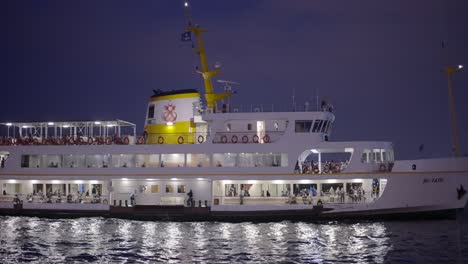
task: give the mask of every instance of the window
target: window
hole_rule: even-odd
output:
[[[135,165],[135,155],[131,154],[121,154],[119,155],[112,155],[112,165],[117,168],[119,167],[123,168],[127,168],[134,167]]]
[[[80,168],[84,167],[85,161],[85,155],[64,155],[63,158],[63,167],[66,168]]]
[[[247,130],[250,131],[252,130],[252,124],[248,123],[250,124],[247,124]]]
[[[155,118],[154,117],[155,106],[154,105],[150,105],[148,111],[148,118],[153,119],[151,118]]]
[[[172,185],[166,185],[166,193],[174,193],[174,186]]]
[[[236,162],[237,154],[235,153],[216,153],[214,154],[213,155],[213,166],[218,167],[232,167],[236,166]]]
[[[177,193],[186,193],[186,185],[177,185]]]
[[[319,124],[320,124],[322,120],[315,120],[315,121],[313,125],[312,132],[314,133],[318,132]]]
[[[21,167],[26,168],[39,168],[40,166],[40,156],[38,155],[22,155],[21,158]]]
[[[151,193],[159,193],[159,185],[151,185]]]
[[[324,125],[322,127],[321,132],[324,133],[325,133],[327,127],[329,122],[328,120],[325,120]]]
[[[310,132],[310,129],[312,125],[312,121],[304,120],[297,120],[295,123],[295,132],[300,133],[306,133]]]
[[[209,167],[210,165],[210,155],[208,154],[186,154],[186,159],[187,167]]]
[[[85,161],[87,169],[88,168],[105,168],[109,167],[111,160],[111,156],[108,154],[104,155],[86,155],[86,161]]]
[[[42,158],[41,167],[48,168],[58,168],[62,167],[62,156],[60,155],[43,155]]]
[[[161,154],[161,167],[184,167],[185,159],[185,154],[179,154],[175,153],[177,154]]]
[[[143,168],[145,167],[149,167],[153,168],[161,166],[160,165],[159,154],[139,154],[135,155],[135,167]]]
[[[231,130],[231,124],[227,123],[229,124],[226,124],[226,131],[230,132]]]

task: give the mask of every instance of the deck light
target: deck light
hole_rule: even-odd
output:
[[[187,7],[188,7],[189,3],[188,5],[188,2],[184,2],[184,6]]]
[[[50,126],[54,125],[54,122],[48,122],[49,127]]]
[[[197,180],[205,180],[202,178],[197,178]]]
[[[320,153],[315,149],[311,149],[311,152],[316,154]]]
[[[114,127],[116,125],[111,124],[107,124],[107,127]]]
[[[96,180],[91,180],[90,183],[92,184],[96,184],[99,182]]]
[[[22,128],[29,128],[27,127],[29,126],[26,125],[22,126]]]
[[[7,126],[12,126],[12,123],[6,123]]]
[[[461,69],[465,66],[462,65],[458,65],[458,69]]]
[[[168,126],[172,126],[173,124],[173,122],[167,122],[166,125]]]
[[[179,180],[176,178],[171,178],[172,181]]]
[[[122,178],[122,180],[126,181],[130,179],[127,178]]]
[[[95,121],[94,124],[96,125],[100,125],[102,123],[99,121]]]
[[[67,125],[63,125],[63,128],[69,128],[71,126]]]
[[[9,182],[7,183],[16,183],[16,180],[12,179],[7,181]]]
[[[57,184],[61,182],[58,180],[52,180],[52,184]]]

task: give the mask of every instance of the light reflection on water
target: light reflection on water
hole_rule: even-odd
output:
[[[451,221],[397,222],[338,222],[316,223],[294,222],[264,223],[229,223],[207,222],[184,223],[174,222],[146,222],[114,219],[92,218],[68,219],[45,219],[21,217],[0,217],[0,258],[3,263],[33,262],[42,263],[57,262],[62,263],[107,262],[178,263],[312,263],[346,262],[355,263],[411,262],[449,262],[468,263],[468,222]]]

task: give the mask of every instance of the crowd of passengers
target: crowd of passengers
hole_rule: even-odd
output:
[[[309,162],[301,162],[300,164],[298,160],[296,163],[294,172],[300,174],[309,174],[330,173],[338,173],[342,171],[348,166],[349,162],[350,161],[342,162],[336,162],[332,160],[330,161],[325,161],[322,165],[322,171],[320,172],[318,163],[315,163],[313,160]]]
[[[26,201],[29,203],[37,202],[42,203],[94,203],[92,204],[99,203],[107,203],[107,200],[102,197],[100,192],[93,188],[90,196],[89,191],[83,192],[78,191],[74,194],[68,193],[70,194],[66,195],[59,190],[51,191],[46,192],[45,194],[40,190],[26,195]],[[14,201],[19,200],[18,194],[15,194]],[[3,195],[5,196],[10,195],[3,189]]]

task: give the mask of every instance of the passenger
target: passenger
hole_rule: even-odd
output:
[[[135,194],[132,194],[130,198],[131,202],[131,205],[134,206],[135,196]]]
[[[86,191],[86,192],[85,196],[88,197],[89,197],[89,191]]]
[[[242,205],[244,201],[245,192],[243,188],[242,187],[240,194],[240,204]]]
[[[1,159],[1,168],[4,168],[5,166],[5,159],[3,156]]]
[[[221,165],[220,161],[217,161],[217,163],[216,167],[222,167],[222,163]]]
[[[3,195],[7,195],[7,194],[6,190],[3,190]]]
[[[109,167],[108,166],[103,160],[102,165],[102,167],[105,168]]]
[[[141,167],[144,168],[146,167],[146,164],[144,162]]]
[[[122,167],[127,168],[127,163],[124,163]]]
[[[165,167],[165,165],[163,161],[161,161],[160,166],[161,167]]]
[[[271,196],[268,190],[267,189],[266,196],[269,197]]]
[[[264,190],[262,190],[261,193],[261,197],[264,197],[265,195]]]

